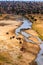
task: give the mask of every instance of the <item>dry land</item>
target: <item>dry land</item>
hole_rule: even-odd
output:
[[[34,26],[35,23],[37,23],[36,21],[35,22],[33,22],[32,29],[29,30],[23,30],[28,33],[31,34],[32,36],[29,37],[28,39],[30,39],[33,40],[35,44],[28,42],[25,41],[24,36],[22,34],[19,34],[19,36],[16,36],[15,31],[16,28],[18,28],[22,23],[21,22],[18,22],[13,20],[6,20],[5,19],[0,21],[0,65],[30,65],[30,64],[34,64],[35,65],[35,63],[33,62],[36,59],[37,55],[39,53],[40,50],[40,48],[38,44],[40,44],[40,43],[36,37],[38,37],[40,33],[41,34],[42,35],[43,33],[41,34],[41,32],[39,33],[39,32],[37,32],[38,30],[41,31],[38,29],[38,27],[40,28],[42,26],[43,27],[43,25],[42,24],[38,23],[38,25],[40,24],[40,26],[37,27],[37,25],[36,26]],[[35,27],[37,27],[38,30],[36,31]],[[4,15],[3,18],[5,15]],[[1,17],[0,18],[1,19]],[[13,17],[12,18],[13,18]],[[41,22],[42,23],[42,22]],[[3,25],[2,24],[3,24]],[[34,29],[34,30],[33,30]]]
[[[40,40],[43,40],[43,15],[41,14],[29,14],[31,15],[26,15],[26,16],[33,24],[32,23],[32,28],[36,33],[37,31],[38,36],[42,39]]]

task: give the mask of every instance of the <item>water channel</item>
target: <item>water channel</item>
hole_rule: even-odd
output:
[[[18,18],[18,16],[16,20],[19,22],[19,21],[22,22],[22,25],[16,29],[15,33],[16,33],[17,36],[20,32],[24,37],[25,35],[25,39],[28,43],[29,42],[35,43],[33,41],[26,39],[30,36],[33,36],[31,34],[27,34],[27,33],[22,31],[22,30],[27,29],[31,29],[32,23],[27,19],[23,17]],[[40,47],[41,49],[38,55],[37,56],[36,60],[35,60],[37,63],[37,65],[43,65],[43,41],[41,41],[41,40],[38,36],[37,39],[41,42]]]

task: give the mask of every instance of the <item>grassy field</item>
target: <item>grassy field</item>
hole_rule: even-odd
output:
[[[32,22],[32,29],[36,31],[37,32],[39,37],[43,40],[43,15],[41,14],[30,14],[25,16]]]
[[[13,19],[16,18],[17,18],[17,16],[15,17],[8,15],[11,17],[9,21],[9,18],[6,17],[8,17],[7,13],[6,15],[2,15],[2,19],[0,16],[0,21],[1,19],[0,24],[0,65],[31,65],[29,64],[33,62],[31,61],[34,61],[36,59],[38,52],[39,54],[40,48],[38,44],[36,44],[38,42],[39,43],[36,38],[35,37],[33,38],[34,37],[28,38],[34,41],[36,41],[35,44],[33,44],[31,43],[33,42],[29,43],[31,42],[26,42],[24,36],[20,34],[19,36],[16,36],[15,32],[14,32],[16,28],[18,28],[22,23],[20,21],[18,22],[14,20]],[[36,32],[33,30],[29,30],[28,33],[32,34],[34,36],[38,36]],[[31,21],[33,19],[32,17]],[[19,18],[19,17],[18,16],[18,18]],[[12,17],[12,20],[11,19]],[[7,21],[7,19],[8,19],[8,20]],[[33,24],[34,24],[34,23],[33,22]],[[2,26],[2,24],[3,24],[3,25]],[[8,25],[9,24],[11,25]],[[34,35],[34,33],[35,33],[35,34]]]
[[[37,20],[38,21],[34,21],[32,27],[38,34],[38,35],[43,41],[43,15],[34,15]]]

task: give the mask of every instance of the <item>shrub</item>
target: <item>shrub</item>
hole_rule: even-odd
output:
[[[9,16],[5,16],[4,19],[8,20],[9,18]]]
[[[1,16],[2,16],[1,12],[0,15]]]
[[[34,19],[34,21],[37,21],[37,19]]]

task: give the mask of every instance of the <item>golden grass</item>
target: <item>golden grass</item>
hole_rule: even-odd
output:
[[[38,20],[35,22],[33,22],[32,28],[37,32],[39,37],[43,40],[43,17],[42,19],[43,15],[42,16],[38,15],[36,16],[35,14],[35,18]],[[40,18],[41,16],[41,20]]]

